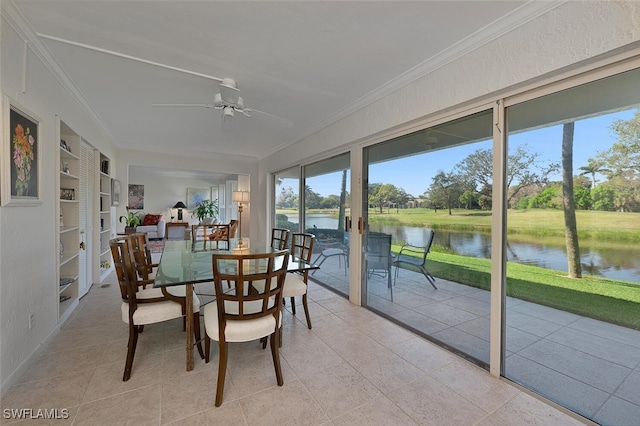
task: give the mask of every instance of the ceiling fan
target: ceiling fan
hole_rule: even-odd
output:
[[[225,123],[232,123],[236,113],[240,113],[248,117],[252,117],[251,113],[259,113],[277,120],[283,125],[287,127],[292,127],[293,123],[289,120],[266,112],[255,109],[245,107],[243,98],[240,95],[240,90],[237,88],[235,80],[230,78],[224,78],[219,85],[219,93],[215,94],[212,104],[183,104],[171,103],[151,104],[155,107],[202,107],[212,109],[217,109],[222,110],[222,114],[223,130]]]

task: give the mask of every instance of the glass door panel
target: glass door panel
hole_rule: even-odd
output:
[[[367,201],[363,208],[366,231],[363,240],[363,305],[452,350],[485,366],[489,361],[489,301],[491,228],[492,150],[492,111],[488,110],[366,148],[363,153],[363,200]],[[405,244],[417,247],[417,251],[408,252],[408,246],[400,253]],[[429,250],[425,260],[418,252]],[[395,264],[399,254],[404,262]]]
[[[636,424],[640,410],[640,401],[637,397],[640,356],[640,243],[640,137],[640,70],[634,70],[514,105],[507,109],[509,159],[507,229],[507,289],[504,376],[600,424]]]
[[[350,153],[345,153],[304,167],[304,231],[312,233],[316,235],[313,260],[321,268],[312,272],[310,276],[322,285],[348,298],[349,294],[349,241],[348,232],[345,232],[345,218],[350,215],[350,195],[349,191],[350,177]]]
[[[292,232],[300,232],[300,199],[299,195],[300,191],[300,167],[297,166],[274,174],[274,185],[275,189],[274,194],[275,198],[274,202],[275,208],[274,227],[288,229]]]

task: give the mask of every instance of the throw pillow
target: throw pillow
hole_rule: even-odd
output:
[[[162,215],[146,214],[144,218],[143,217],[142,225],[144,226],[148,226],[157,225],[162,217]]]

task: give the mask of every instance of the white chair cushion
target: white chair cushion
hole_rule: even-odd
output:
[[[267,316],[253,320],[229,320],[226,325],[225,332],[225,340],[228,342],[243,342],[256,340],[269,335],[275,331],[276,322],[272,314]],[[219,333],[217,304],[215,302],[204,305],[204,316],[205,330],[208,336],[215,341],[219,341]],[[279,323],[282,324],[282,317],[280,313],[280,319]]]
[[[178,318],[182,316],[182,312],[180,303],[169,300],[168,301],[145,304],[138,304],[137,308],[133,316],[134,325],[143,325],[156,323]],[[144,299],[156,297],[163,297],[162,292],[160,288],[149,288],[137,291],[137,299]],[[129,324],[129,303],[123,302],[121,306],[122,319],[125,323]],[[194,312],[199,312],[200,304],[199,298],[194,293],[193,302],[193,308]]]
[[[295,273],[290,272],[287,273],[282,293],[283,297],[291,297],[300,296],[306,294],[307,290],[307,286],[305,283],[302,275]]]

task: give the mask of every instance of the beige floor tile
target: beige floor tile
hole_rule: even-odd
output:
[[[217,369],[210,368],[197,372],[193,371],[181,376],[176,376],[162,383],[161,395],[161,424],[173,422],[194,414],[199,413],[214,407],[217,375]],[[226,401],[232,401],[236,399],[234,388],[228,375],[225,384],[224,395]]]
[[[299,380],[285,383],[282,387],[277,386],[242,399],[239,402],[250,426],[289,425],[318,425],[326,423],[329,419],[320,406]]]
[[[422,377],[426,374],[388,349],[382,349],[377,351],[365,353],[350,360],[351,364],[366,378],[379,389],[382,393],[387,395],[397,389]]]
[[[107,364],[103,364],[97,367],[84,396],[83,401],[85,403],[141,388],[160,384],[162,379],[162,366],[152,362],[137,362],[129,380],[125,382],[122,379],[124,371],[125,360],[123,358],[122,362]]]
[[[101,362],[107,346],[106,344],[97,345],[65,351],[51,352],[44,350],[42,354],[20,379],[21,382],[51,378],[61,376],[67,376],[72,372],[79,370],[95,369]]]
[[[382,394],[376,387],[354,368],[345,362],[321,371],[316,375],[302,380],[307,389],[324,410],[327,415],[333,419],[339,416],[373,400],[380,398]]]
[[[247,425],[246,419],[238,402],[234,401],[235,402],[230,402],[219,407],[214,407],[202,412],[198,413],[169,424],[171,426],[186,426],[217,425],[229,425],[238,426]]]
[[[447,386],[478,406],[488,411],[492,411],[503,405],[514,397],[520,392],[517,389],[503,381],[497,380],[488,373],[465,361],[461,360],[456,361],[430,373],[434,377]]]
[[[160,384],[138,389],[88,403],[81,406],[77,415],[74,421],[74,426],[110,426],[120,424],[127,424],[139,426],[150,425],[158,425],[160,418]]]
[[[59,409],[68,408],[80,405],[84,394],[89,386],[93,373],[93,369],[89,370],[77,370],[63,377],[59,377],[21,383],[13,387],[9,394],[2,401],[2,409]]]
[[[409,384],[388,395],[389,399],[394,402],[415,421],[422,425],[455,426],[472,425],[484,418],[487,413],[474,405],[452,390],[428,375]]]
[[[395,404],[384,396],[357,408],[333,420],[333,425],[338,426],[405,426],[416,425],[418,424],[414,421]]]
[[[459,357],[431,343],[420,337],[413,337],[413,338],[402,342],[391,348],[392,351],[418,368],[425,372],[429,372],[456,361]]]

